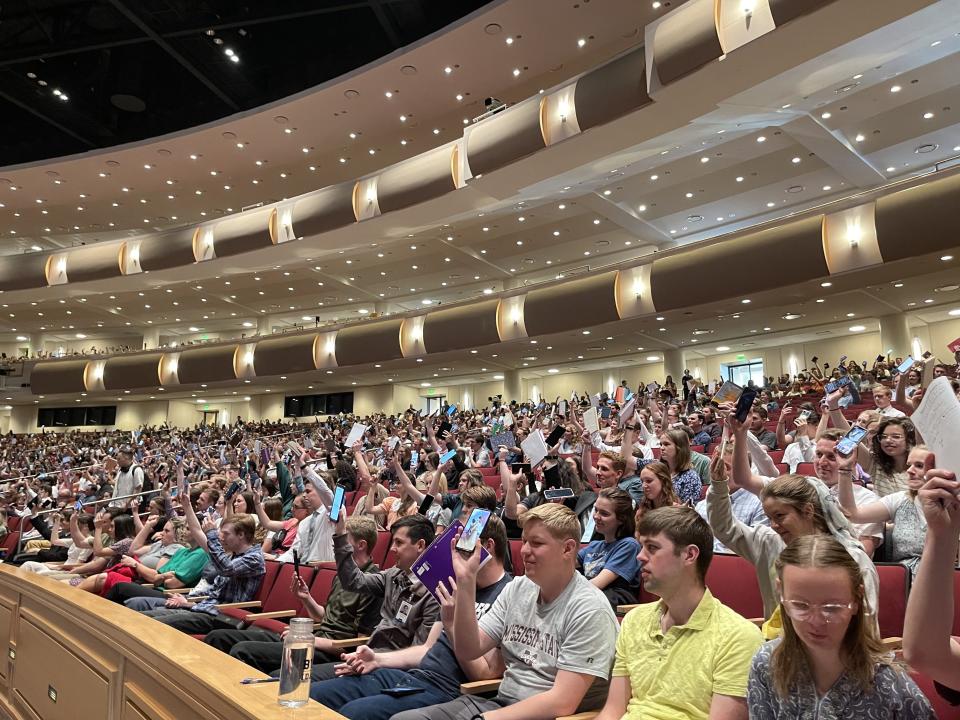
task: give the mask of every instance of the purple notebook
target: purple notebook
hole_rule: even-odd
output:
[[[437,585],[442,581],[446,589],[450,589],[448,578],[456,576],[452,565],[451,544],[453,538],[462,529],[460,521],[456,521],[439,536],[433,542],[412,565],[412,571],[429,592],[440,602],[441,600],[437,592]],[[481,547],[481,566],[489,560],[491,556],[486,550]]]

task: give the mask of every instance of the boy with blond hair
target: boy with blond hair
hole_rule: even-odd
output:
[[[391,720],[544,720],[600,707],[605,697],[618,628],[612,608],[601,592],[575,570],[581,530],[575,513],[563,505],[549,503],[533,508],[522,516],[523,538],[522,553],[527,575],[514,579],[497,598],[492,607],[478,622],[475,610],[476,580],[480,564],[479,550],[465,556],[454,549],[453,562],[456,578],[453,619],[447,630],[452,637],[457,660],[462,664],[471,662],[498,648],[504,665],[503,680],[495,698],[466,695],[450,702],[396,714]]]

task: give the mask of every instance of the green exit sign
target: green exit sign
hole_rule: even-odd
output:
[[[431,395],[435,394],[435,390],[434,388],[430,388],[429,390],[428,388],[428,394]]]
[[[210,406],[208,405],[204,405],[204,410],[207,411],[209,410]]]
[[[739,354],[735,357],[739,360],[746,360],[746,356],[743,354]]]

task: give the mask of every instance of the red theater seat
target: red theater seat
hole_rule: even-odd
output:
[[[706,585],[718,600],[746,618],[756,618],[764,616],[763,603],[755,568],[750,562],[736,555],[715,554],[706,577]]]
[[[877,563],[876,567],[879,575],[879,614],[878,619],[881,637],[902,637],[903,633],[904,620],[911,578],[909,570],[905,566],[898,563]]]

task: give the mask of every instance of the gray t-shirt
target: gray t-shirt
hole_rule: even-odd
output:
[[[513,703],[549,690],[553,687],[558,670],[594,675],[598,678],[588,691],[579,709],[596,709],[603,705],[607,691],[609,675],[613,660],[618,626],[610,604],[601,592],[579,573],[575,573],[570,583],[555,600],[547,604],[538,602],[540,587],[527,577],[516,577],[498,596],[492,608],[479,621],[479,627],[489,637],[497,641],[506,667],[497,700],[506,703]]]

